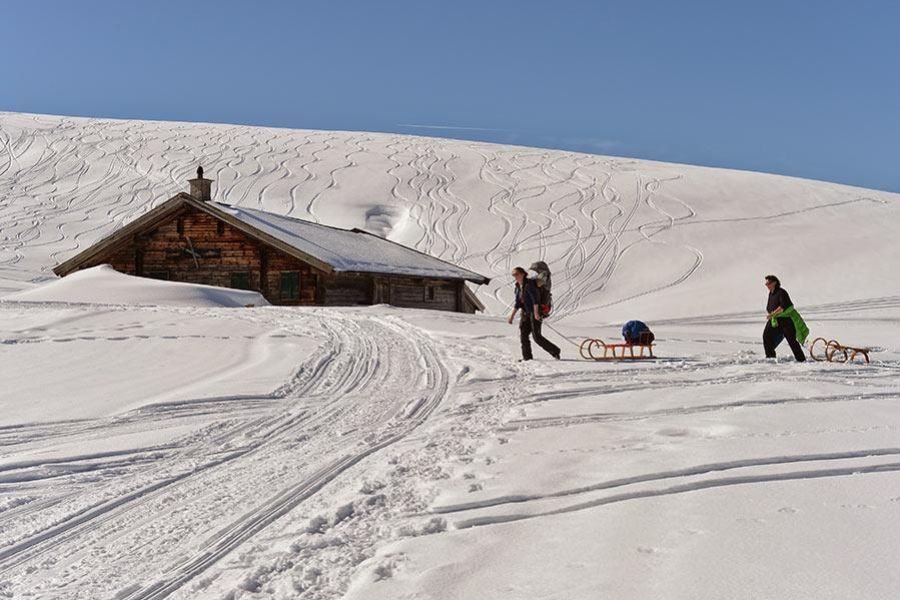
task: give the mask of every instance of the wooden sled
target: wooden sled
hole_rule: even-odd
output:
[[[870,363],[869,355],[870,349],[857,347],[846,346],[835,340],[827,340],[822,337],[817,337],[811,343],[809,349],[810,357],[816,361],[822,361],[842,363],[853,362],[859,357],[864,360],[866,364]],[[822,354],[817,354],[818,350]]]
[[[583,358],[596,361],[610,361],[655,359],[652,343],[639,343],[635,344],[629,343],[608,344],[600,339],[587,338],[580,344],[580,353]],[[640,351],[635,354],[636,347]]]

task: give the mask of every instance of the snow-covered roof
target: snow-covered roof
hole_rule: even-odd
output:
[[[326,271],[343,272],[375,273],[416,277],[465,280],[478,284],[489,284],[489,279],[477,273],[359,229],[347,230],[273,213],[210,201],[203,201],[185,193],[180,193],[140,216],[110,235],[56,266],[53,271],[58,275],[63,276],[77,269],[87,261],[107,251],[121,241],[130,238],[142,229],[173,215],[185,205],[204,211],[285,252]]]
[[[424,253],[358,229],[347,230],[268,212],[214,202],[207,202],[210,206],[222,211],[245,224],[331,266],[337,272],[348,272],[380,273],[433,278],[462,279],[481,284],[490,281],[486,277]]]

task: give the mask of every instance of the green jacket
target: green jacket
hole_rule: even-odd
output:
[[[773,327],[777,327],[777,318],[790,318],[794,325],[797,341],[802,345],[808,337],[810,330],[800,315],[792,305],[785,310],[771,318],[771,324]]]

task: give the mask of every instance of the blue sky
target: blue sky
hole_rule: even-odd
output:
[[[304,128],[387,131],[512,143],[780,173],[900,191],[900,3],[886,1],[646,1],[588,2],[470,1],[266,2],[147,1],[143,2],[5,0],[0,23],[0,110],[105,117],[219,122]]]

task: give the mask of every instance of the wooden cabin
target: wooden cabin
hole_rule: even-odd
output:
[[[439,259],[359,229],[346,230],[272,213],[214,202],[211,198],[211,180],[204,178],[200,167],[197,178],[190,180],[190,192],[176,195],[54,268],[58,276],[102,264],[111,264],[117,271],[138,276],[259,291],[272,305],[369,305],[383,303],[397,306],[473,313],[485,308],[465,283],[486,284],[490,279]]]

